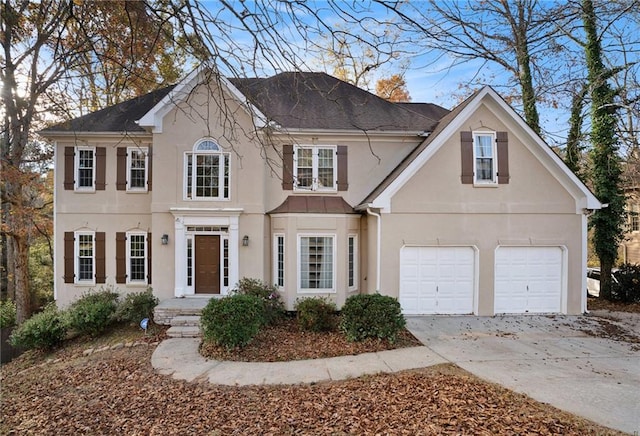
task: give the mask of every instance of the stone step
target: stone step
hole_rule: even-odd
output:
[[[171,338],[192,338],[201,337],[201,332],[199,327],[189,326],[171,326],[167,331],[167,336]]]
[[[170,324],[172,326],[185,326],[200,327],[200,316],[192,315],[179,315],[181,316],[176,316],[171,319]]]

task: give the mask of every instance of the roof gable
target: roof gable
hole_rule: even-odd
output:
[[[571,192],[579,192],[585,199],[581,207],[589,209],[599,209],[603,206],[593,194],[552,150],[500,96],[491,87],[487,86],[475,93],[452,111],[442,118],[429,137],[424,141],[397,166],[361,203],[356,209],[362,209],[368,207],[378,208],[385,212],[391,212],[391,199],[444,144],[447,140],[459,131],[463,130],[464,122],[475,112],[486,98],[498,104],[500,110],[516,124],[520,132],[526,135],[526,143],[532,145],[539,154],[537,158],[544,157],[543,163],[567,190]]]
[[[174,85],[172,85],[126,101],[88,114],[53,126],[47,127],[40,132],[45,135],[57,132],[144,132],[145,130],[137,124],[137,121],[174,89]]]
[[[179,103],[186,100],[197,85],[215,81],[243,106],[252,117],[257,128],[271,125],[286,131],[304,129],[340,131],[397,132],[416,134],[431,131],[449,110],[431,103],[392,103],[364,90],[324,73],[287,72],[266,78],[241,78],[227,79],[216,74],[207,68],[201,67],[194,70],[179,83],[43,130],[43,135],[61,132],[144,132],[148,130],[157,133],[162,132],[163,118]]]

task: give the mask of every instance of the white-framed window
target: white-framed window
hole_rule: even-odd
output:
[[[127,270],[127,284],[147,284],[147,232],[127,232],[127,243],[126,248],[127,258],[126,262]]]
[[[95,147],[83,146],[78,146],[75,150],[75,189],[81,191],[95,191],[96,165],[96,151]]]
[[[148,147],[127,147],[127,191],[147,191],[148,187]]]
[[[636,204],[632,204],[629,208],[628,213],[628,231],[635,232],[640,231],[640,205]]]
[[[358,254],[357,239],[357,235],[352,234],[348,236],[348,245],[347,249],[348,269],[347,273],[348,277],[348,290],[356,290],[358,283]]]
[[[284,287],[285,279],[285,238],[283,234],[274,234],[273,245],[273,279],[275,286],[280,288]]]
[[[483,184],[496,184],[497,182],[496,136],[494,132],[473,132],[474,176],[474,183]]]
[[[296,145],[294,148],[294,190],[313,191],[335,191],[337,188],[337,146],[310,146]]]
[[[75,252],[76,266],[75,283],[80,284],[92,285],[95,284],[95,232],[83,231],[81,232],[75,232]]]
[[[298,242],[299,264],[299,290],[302,292],[335,292],[335,235],[298,235]]]
[[[185,153],[185,179],[184,183],[185,189],[185,198],[193,200],[229,200],[229,153],[225,153],[213,139],[202,139],[195,144],[192,152]]]

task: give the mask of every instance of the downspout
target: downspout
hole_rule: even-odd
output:
[[[381,215],[372,211],[368,206],[366,210],[368,214],[377,218],[377,227],[376,236],[377,240],[376,245],[376,293],[380,292],[381,263]]]

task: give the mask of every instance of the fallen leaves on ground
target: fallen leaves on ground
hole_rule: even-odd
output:
[[[476,378],[452,365],[441,365],[421,370],[364,377],[352,380],[311,385],[255,387],[226,387],[195,382],[189,383],[154,373],[149,361],[155,346],[149,345],[107,351],[89,356],[68,355],[59,362],[25,368],[16,361],[4,366],[1,373],[0,434],[92,434],[161,435],[243,434],[251,435],[324,434],[470,434],[476,435],[523,434],[605,435],[618,433]]]
[[[337,331],[325,332],[318,332],[300,331],[294,318],[287,318],[276,325],[264,327],[252,341],[252,342],[243,348],[227,349],[209,342],[205,342],[200,346],[200,351],[203,356],[218,360],[247,361],[267,361],[271,362],[323,358],[374,352],[405,347],[418,346],[423,345],[406,330],[403,330],[396,341],[392,343],[386,340],[371,339],[360,342],[347,342],[345,335]]]
[[[640,313],[640,303],[625,303],[608,301],[603,298],[591,298],[591,297],[587,299],[587,304],[588,310],[608,310],[614,312],[621,312]]]

